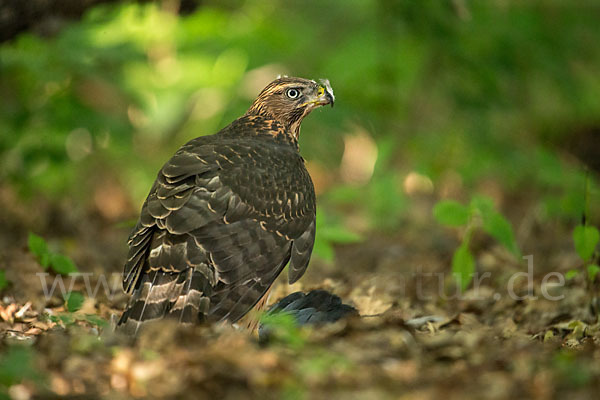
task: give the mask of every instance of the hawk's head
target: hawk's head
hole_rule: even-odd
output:
[[[318,83],[312,80],[294,77],[281,77],[268,84],[259,95],[247,112],[247,115],[260,115],[277,120],[289,128],[293,135],[297,138],[301,121],[307,115],[314,109],[320,106],[330,104],[333,106],[335,98],[331,87],[328,80],[322,80]]]

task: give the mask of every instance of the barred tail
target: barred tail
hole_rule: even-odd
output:
[[[122,314],[116,329],[129,335],[136,335],[143,323],[158,320],[165,317],[174,318],[183,323],[191,323],[203,321],[209,306],[209,299],[207,295],[210,291],[210,287],[205,276],[191,267],[183,272],[176,273],[157,270],[144,274],[140,278],[140,283],[135,290],[126,310]]]

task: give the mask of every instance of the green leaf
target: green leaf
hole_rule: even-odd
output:
[[[493,200],[489,197],[477,195],[472,198],[470,205],[472,208],[479,211],[483,219],[484,219],[491,214],[496,212]]]
[[[592,256],[600,238],[599,230],[592,226],[588,226],[580,225],[574,229],[573,238],[576,250],[580,257],[585,261],[589,261]]]
[[[361,236],[345,228],[341,222],[319,210],[316,216],[316,225],[317,239],[338,243],[354,243],[361,240]]]
[[[85,316],[85,320],[91,324],[95,325],[99,327],[106,327],[109,325],[107,321],[97,315],[91,314],[86,314]]]
[[[59,321],[66,326],[71,325],[75,323],[75,319],[72,315],[65,313],[61,314],[60,314],[57,316]]]
[[[368,209],[371,227],[376,230],[394,230],[398,228],[401,217],[407,208],[407,200],[404,194],[398,185],[399,177],[397,173],[386,173],[373,178],[367,188],[366,199],[362,199]]]
[[[63,255],[59,254],[50,254],[50,264],[52,268],[56,273],[65,275],[79,271],[71,259]]]
[[[593,282],[600,271],[600,266],[593,264],[592,265],[588,265],[587,270],[588,276],[588,280],[591,282]]]
[[[332,242],[344,244],[350,243],[354,243],[358,242],[362,240],[361,236],[353,232],[348,230],[342,226],[338,225],[332,225],[328,226],[322,226],[318,234],[325,240]]]
[[[5,272],[4,270],[0,270],[0,292],[5,288],[8,286],[8,282],[5,276]]]
[[[326,194],[327,199],[335,203],[340,204],[352,204],[358,202],[363,194],[362,188],[354,186],[347,185],[345,186],[341,186],[335,187],[328,191]]]
[[[458,282],[462,291],[466,289],[473,279],[473,274],[475,270],[475,265],[473,257],[468,248],[468,242],[463,242],[459,248],[454,253],[452,261],[452,271]]]
[[[67,311],[72,313],[77,311],[80,310],[84,302],[84,297],[82,293],[76,291],[74,292],[70,292],[66,297],[66,307]]]
[[[47,243],[43,238],[30,232],[28,238],[28,247],[31,253],[36,256],[41,265],[45,268],[44,269],[48,267],[49,259],[49,253]]]
[[[515,255],[515,256],[520,257],[520,251],[517,245],[510,222],[503,216],[499,212],[493,211],[484,216],[482,213],[483,221],[483,229]]]
[[[50,258],[52,254],[50,253],[43,253],[38,259],[38,261],[44,270],[47,270],[50,265]]]
[[[332,243],[339,243],[343,244],[352,243],[362,240],[361,236],[347,229],[339,222],[334,218],[321,211],[317,213],[316,220],[317,227],[316,228],[316,235],[313,253],[325,261],[333,262],[335,253]]]
[[[313,253],[318,257],[325,261],[333,262],[335,253],[333,246],[325,240],[321,240],[318,234],[314,244]]]
[[[0,387],[4,386],[7,387],[20,383],[24,379],[38,379],[39,375],[34,366],[34,355],[30,347],[18,346],[9,346],[4,351],[0,359]]]
[[[433,209],[433,214],[436,220],[441,224],[448,226],[462,226],[467,224],[470,213],[467,207],[453,200],[445,200],[437,203]]]
[[[512,227],[509,221],[501,214],[496,210],[492,199],[484,196],[474,196],[471,202],[471,206],[474,210],[478,211],[481,217],[483,225],[482,228],[515,255],[520,258],[521,254],[516,242]]]
[[[579,271],[575,269],[570,269],[572,270],[567,271],[565,275],[565,278],[568,280],[574,279],[579,273]]]
[[[298,349],[302,348],[305,344],[305,340],[299,327],[296,318],[292,315],[284,311],[277,311],[263,314],[260,319],[261,327],[269,338],[269,340],[275,340],[283,343],[293,348]]]

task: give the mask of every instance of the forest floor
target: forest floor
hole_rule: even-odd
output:
[[[306,276],[290,288],[281,276],[271,295],[271,303],[294,291],[320,288],[333,292],[358,309],[361,315],[321,327],[303,328],[287,327],[279,339],[268,345],[259,345],[255,334],[226,325],[183,327],[165,320],[142,331],[135,342],[113,334],[111,326],[127,302],[119,284],[129,228],[104,219],[94,212],[80,212],[70,204],[49,205],[43,202],[22,205],[10,190],[0,189],[2,208],[0,242],[1,261],[9,284],[0,297],[0,398],[29,399],[225,398],[344,399],[497,399],[520,398],[551,399],[596,399],[600,390],[600,325],[590,306],[591,296],[582,275],[557,284],[557,276],[547,278],[549,272],[565,273],[579,264],[567,228],[558,224],[541,228],[526,205],[513,213],[523,222],[515,227],[524,254],[533,254],[530,278],[516,273],[529,271],[526,260],[517,260],[484,236],[474,238],[473,247],[481,283],[460,294],[454,291],[448,278],[452,253],[459,243],[455,233],[419,216],[430,213],[431,205],[427,201],[405,221],[405,229],[393,235],[375,235],[360,243],[337,247],[335,262],[327,263],[314,259]],[[86,296],[82,308],[75,312],[68,312],[58,284],[51,295],[47,292],[60,276],[47,275],[27,247],[27,234],[31,230],[47,238],[49,243],[74,259],[82,275],[61,278],[67,290],[70,284]],[[435,316],[433,321],[416,317]]]

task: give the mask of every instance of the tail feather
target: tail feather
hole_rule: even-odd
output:
[[[207,283],[207,279],[199,271],[190,268],[178,273],[156,270],[143,275],[140,284],[135,290],[127,308],[122,315],[116,329],[129,335],[136,335],[143,323],[167,317],[177,318],[180,322],[189,323],[201,320],[208,310],[209,300],[207,296],[210,287]]]
[[[177,317],[180,323],[184,323],[203,322],[207,313],[210,301],[207,295],[211,292],[211,287],[206,278],[200,271],[190,270],[190,275],[187,280],[184,290],[178,295],[169,311],[169,316]]]

